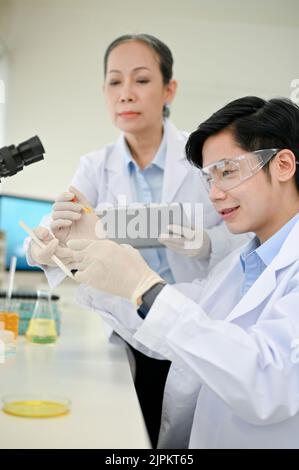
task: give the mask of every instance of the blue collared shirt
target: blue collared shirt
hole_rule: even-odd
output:
[[[125,162],[127,166],[131,183],[133,190],[133,196],[134,202],[149,203],[157,203],[161,202],[163,183],[165,165],[167,148],[167,142],[166,129],[164,125],[164,131],[162,140],[159,148],[153,160],[142,171],[132,157],[128,146],[124,138],[123,141],[123,146]],[[174,279],[167,260],[166,252],[166,248],[151,248],[139,249],[140,253],[151,268],[155,271],[168,283],[174,283]]]
[[[254,238],[247,247],[245,251],[239,256],[244,274],[244,281],[241,290],[241,296],[243,296],[250,288],[266,268],[273,260],[280,250],[286,239],[289,234],[299,219],[299,212],[277,232],[264,243],[261,245],[257,237]]]

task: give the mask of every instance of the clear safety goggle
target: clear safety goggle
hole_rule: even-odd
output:
[[[235,158],[231,159],[223,159],[202,168],[201,172],[209,187],[213,184],[223,191],[227,191],[236,187],[246,180],[254,175],[268,163],[281,149],[271,148],[273,149],[263,149],[246,153]]]

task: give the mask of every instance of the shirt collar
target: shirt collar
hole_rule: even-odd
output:
[[[244,272],[245,272],[246,258],[251,254],[255,252],[260,245],[260,243],[258,237],[255,236],[246,247],[244,251],[240,254],[240,260],[243,271]]]
[[[241,264],[244,272],[245,270],[246,258],[254,252],[258,255],[265,265],[268,266],[273,260],[280,250],[286,239],[293,228],[299,219],[299,213],[298,213],[290,220],[277,232],[264,243],[260,244],[258,237],[254,237],[254,238],[247,246],[245,250],[241,253],[240,258]]]
[[[150,163],[145,169],[152,165],[154,165],[163,170],[165,169],[166,154],[167,146],[167,127],[164,122],[163,131],[163,137],[157,152],[154,158]],[[125,165],[128,169],[130,173],[135,169],[139,169],[137,164],[132,157],[129,147],[127,143],[123,133],[121,141],[121,144],[123,152]]]
[[[277,232],[258,248],[257,251],[258,254],[267,267],[271,263],[275,256],[277,255],[289,234],[299,219],[299,212],[290,220]]]

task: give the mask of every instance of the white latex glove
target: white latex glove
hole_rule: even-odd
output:
[[[68,247],[73,250],[76,266],[78,270],[75,276],[75,280],[79,282],[84,283],[98,290],[114,295],[129,299],[137,307],[141,302],[141,296],[154,285],[160,282],[165,282],[162,278],[149,267],[137,250],[128,245],[120,245],[110,240],[95,241],[85,240],[72,240],[67,243]]]
[[[70,186],[69,192],[64,192],[57,197],[53,206],[51,229],[56,238],[65,244],[68,240],[75,239],[93,239],[105,238],[105,234],[99,218],[92,209],[90,204],[82,193],[74,187]]]
[[[45,248],[41,248],[32,240],[31,240],[29,249],[31,258],[39,265],[56,266],[56,262],[52,261],[51,256],[55,254],[66,266],[70,266],[74,260],[72,251],[68,247],[64,247],[59,244],[59,240],[51,235],[48,229],[40,226],[34,229],[34,232],[36,235],[46,246]]]
[[[167,225],[167,233],[160,234],[159,239],[160,243],[161,243],[171,250],[187,257],[196,257],[201,260],[209,258],[211,251],[211,244],[210,239],[208,235],[205,231],[197,231],[189,227],[185,227],[177,225]]]

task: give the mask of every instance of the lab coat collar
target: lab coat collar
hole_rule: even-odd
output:
[[[253,285],[242,298],[226,319],[227,321],[231,321],[245,314],[249,313],[265,300],[273,291],[276,287],[277,283],[277,275],[278,271],[285,268],[295,262],[299,260],[299,246],[298,242],[299,234],[299,220],[289,234],[279,252]]]
[[[133,197],[132,186],[130,181],[130,177],[128,165],[123,157],[125,147],[125,143],[123,134],[121,134],[108,157],[107,156],[106,168],[108,175],[109,187],[111,192],[117,201],[120,196],[125,196],[126,203],[129,204],[133,202]]]
[[[173,124],[169,120],[165,120],[165,126],[167,130],[167,148],[165,169],[162,193],[162,201],[169,202],[174,201],[174,197],[188,175],[192,170],[191,164],[187,160],[185,154],[186,137],[183,136],[183,133],[179,132]]]
[[[125,140],[124,134],[122,133],[117,140],[114,146],[112,151],[109,155],[106,163],[106,167],[108,171],[116,173],[123,175],[124,168],[126,168],[130,159],[128,155],[129,150]],[[166,135],[167,154],[169,153],[169,149],[173,140],[176,139],[176,141],[181,137],[180,134],[173,124],[166,120],[164,122],[165,135]],[[184,158],[184,155],[180,155],[181,158]],[[174,147],[176,147],[176,142],[174,142]],[[163,145],[163,138],[161,143]],[[163,166],[164,168],[164,161]]]

